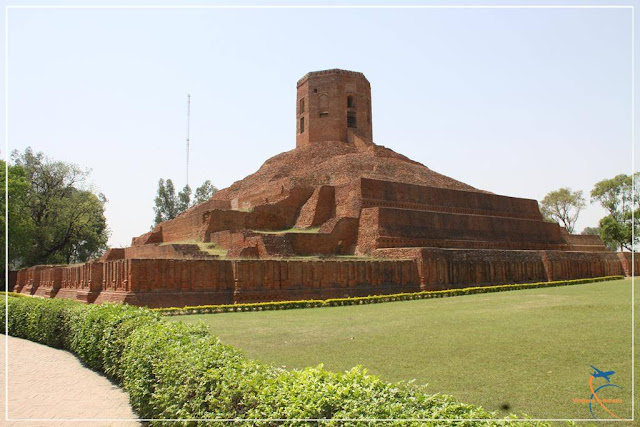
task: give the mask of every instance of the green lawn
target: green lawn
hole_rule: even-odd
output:
[[[590,363],[603,370],[617,371],[610,380],[624,389],[607,388],[600,392],[602,398],[622,398],[623,404],[608,403],[609,408],[626,419],[631,416],[631,279],[610,282],[414,301],[340,307],[171,317],[176,321],[204,321],[222,341],[242,349],[249,357],[289,368],[298,368],[323,363],[326,368],[337,371],[348,369],[355,365],[363,365],[369,372],[389,381],[413,380],[428,385],[431,392],[450,394],[462,401],[481,405],[487,409],[528,415],[543,418],[589,418],[588,405],[571,402],[573,398],[589,398]],[[597,414],[603,419],[607,414],[600,410]]]

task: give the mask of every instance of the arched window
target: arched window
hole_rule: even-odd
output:
[[[356,113],[355,111],[347,111],[347,127],[352,128],[357,128]]]
[[[347,108],[356,108],[356,103],[355,96],[351,95],[348,95],[347,98]]]

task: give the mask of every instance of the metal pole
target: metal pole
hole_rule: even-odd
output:
[[[189,166],[190,132],[190,94],[188,94],[187,105],[187,126],[186,149],[186,184],[188,187],[189,177]]]

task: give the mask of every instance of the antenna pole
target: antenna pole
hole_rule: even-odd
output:
[[[187,99],[187,125],[186,148],[186,184],[188,187],[189,177],[189,162],[190,140],[190,94],[188,94]]]

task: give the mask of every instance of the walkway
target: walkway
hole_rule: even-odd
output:
[[[76,357],[67,352],[17,338],[9,337],[9,381],[8,394],[9,416],[12,421],[5,421],[5,345],[6,335],[0,335],[0,372],[1,376],[0,401],[2,405],[0,420],[0,425],[31,426],[66,426],[79,425],[102,426],[128,426],[139,425],[129,405],[127,394],[104,377],[83,366]]]

